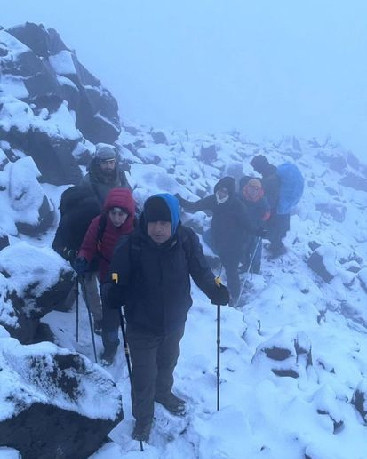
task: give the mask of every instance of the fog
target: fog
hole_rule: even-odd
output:
[[[61,2],[13,0],[1,1],[2,11],[0,24],[7,27],[29,21],[57,29],[66,44],[76,52],[79,59],[117,98],[122,119],[156,127],[209,132],[239,129],[251,139],[276,138],[289,134],[307,137],[324,137],[329,135],[362,158],[366,158],[367,142],[367,59],[367,2],[360,0],[348,2],[326,0],[299,2],[289,0],[248,2],[244,0],[133,0],[77,1],[65,0]]]

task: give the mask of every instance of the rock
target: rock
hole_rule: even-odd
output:
[[[168,143],[167,138],[164,132],[162,131],[151,131],[150,133],[152,137],[154,142],[157,144],[163,144],[167,145]]]
[[[80,355],[61,349],[50,343],[42,343],[25,347],[11,339],[3,339],[0,361],[1,369],[0,375],[2,411],[0,417],[0,445],[11,447],[20,451],[22,457],[29,459],[68,458],[87,458],[104,443],[109,431],[123,419],[122,398],[114,382],[106,372]]]
[[[367,192],[367,179],[359,176],[352,173],[349,173],[341,179],[339,180],[339,184],[343,186],[352,188],[358,191],[363,191]]]
[[[210,164],[214,162],[218,159],[216,147],[213,143],[212,145],[203,145],[201,146],[200,155],[200,160],[206,164]]]
[[[357,411],[361,416],[365,423],[367,423],[367,383],[364,379],[356,388],[351,402],[354,406]]]
[[[322,281],[329,283],[334,277],[334,275],[330,274],[327,270],[324,264],[322,255],[321,255],[316,251],[311,254],[311,255],[307,261],[307,266],[311,269],[319,276],[324,280]]]
[[[3,299],[2,310],[0,317],[0,324],[9,332],[12,337],[17,338],[22,344],[28,344],[36,341],[40,319],[49,312],[55,309],[63,310],[62,306],[72,286],[74,273],[61,258],[50,249],[40,249],[24,242],[20,242],[3,249],[0,254],[0,295]]]
[[[334,220],[341,223],[345,220],[347,209],[347,207],[342,204],[334,203],[316,203],[314,208],[318,211],[322,212],[324,214],[330,215],[333,219]]]

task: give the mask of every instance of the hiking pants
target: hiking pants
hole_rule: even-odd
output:
[[[88,302],[94,321],[101,320],[102,318],[102,310],[100,298],[97,281],[97,274],[94,272],[86,272],[84,276],[84,281],[86,296],[85,302]],[[76,300],[76,291],[74,283],[65,301],[65,307],[70,310],[74,304]]]
[[[268,240],[270,241],[272,248],[277,249],[283,246],[282,240],[286,235],[287,231],[289,231],[290,227],[290,214],[276,214],[270,219],[268,224],[269,226],[269,231]]]
[[[120,320],[119,309],[111,308],[106,301],[106,298],[101,293],[102,305],[102,341],[105,349],[111,347],[118,346],[119,342],[118,336],[118,332],[120,324]],[[101,292],[102,290],[102,283],[101,285]]]
[[[225,270],[227,279],[227,286],[232,300],[236,300],[240,293],[241,288],[240,279],[238,271],[238,268],[241,256],[241,250],[240,248],[235,252],[223,254],[219,254],[221,262]]]
[[[128,323],[126,332],[132,363],[132,413],[135,419],[144,422],[148,422],[153,419],[154,411],[154,401],[156,397],[163,398],[170,393],[173,385],[173,372],[179,356],[179,343],[184,333],[185,325],[169,334],[161,335],[155,335],[146,331],[134,330]]]

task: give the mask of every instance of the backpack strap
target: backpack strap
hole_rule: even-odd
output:
[[[97,245],[97,256],[101,258],[102,258],[109,263],[110,263],[110,259],[109,261],[106,257],[105,258],[101,252],[101,246],[103,237],[107,224],[107,218],[108,218],[107,214],[103,213],[102,212],[99,222],[97,237],[96,243]]]

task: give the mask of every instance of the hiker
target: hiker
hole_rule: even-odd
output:
[[[74,267],[74,265],[78,250],[91,221],[95,217],[100,213],[100,206],[94,195],[86,188],[78,186],[68,187],[62,194],[60,201],[60,221],[51,247]],[[89,304],[93,318],[94,330],[96,334],[101,334],[102,316],[102,310],[98,288],[93,268],[84,275],[84,281],[86,298],[83,299]],[[73,285],[65,301],[65,306],[66,310],[70,310],[76,300],[77,290],[78,287]]]
[[[269,249],[272,258],[276,258],[285,253],[286,249],[283,243],[283,239],[290,228],[290,214],[293,208],[299,201],[302,195],[304,187],[304,180],[297,166],[288,162],[277,167],[269,163],[266,157],[262,155],[258,155],[251,160],[251,164],[254,170],[262,175],[262,183],[271,208],[271,215],[267,224],[268,233],[267,237],[270,242]]]
[[[266,234],[265,229],[265,225],[270,216],[270,207],[266,198],[264,195],[264,190],[259,179],[247,176],[245,176],[239,181],[240,198],[246,207],[253,226],[257,229],[257,235],[250,233],[246,233],[243,248],[243,254],[242,263],[243,261],[242,271],[249,272],[256,274],[260,274],[262,246],[261,230],[264,230],[264,235]]]
[[[101,209],[109,191],[113,188],[119,187],[130,188],[130,186],[125,175],[125,172],[120,164],[118,160],[119,158],[115,148],[111,145],[102,143],[96,145],[96,152],[89,166],[88,172],[83,178],[81,185],[87,187],[93,192],[101,206]]]
[[[99,273],[98,277],[102,285],[106,280],[109,266],[115,246],[119,238],[132,232],[134,223],[135,205],[132,195],[131,190],[126,188],[114,188],[108,194],[104,206],[103,211],[100,215],[93,219],[86,233],[75,262],[75,268],[78,274],[82,276],[86,274],[93,259],[98,258]],[[119,342],[118,336],[119,318],[118,311],[109,308],[102,296],[102,341],[104,346],[104,350],[101,357],[108,365],[113,362]]]
[[[177,195],[180,204],[184,210],[189,212],[204,211],[212,211],[210,243],[212,250],[217,253],[226,272],[227,282],[231,298],[230,305],[236,305],[240,294],[241,288],[238,268],[241,257],[242,248],[246,233],[254,231],[246,208],[236,195],[235,190],[235,180],[231,177],[224,177],[218,181],[214,188],[214,193],[195,202],[190,202]]]
[[[159,194],[149,197],[146,202],[139,220],[139,225],[129,237],[121,240],[115,250],[111,265],[111,283],[107,284],[104,292],[110,305],[116,307],[124,305],[127,325],[126,334],[132,361],[132,412],[136,421],[132,434],[132,438],[139,441],[148,441],[154,414],[154,401],[160,403],[174,415],[184,415],[186,402],[172,393],[173,379],[173,372],[179,356],[179,343],[183,335],[188,311],[192,304],[190,292],[190,275],[196,284],[211,300],[213,304],[226,305],[229,299],[227,288],[221,283],[217,284],[205,258],[198,238],[191,228],[181,225],[178,200],[170,194]]]

